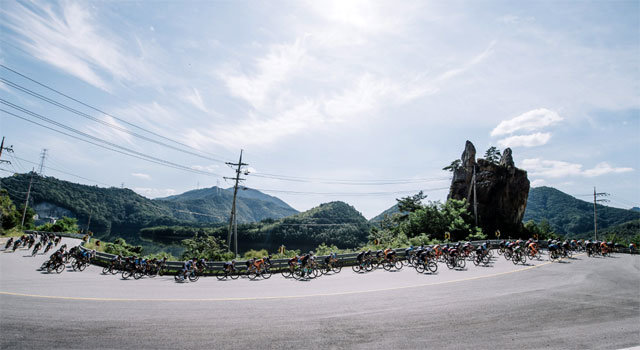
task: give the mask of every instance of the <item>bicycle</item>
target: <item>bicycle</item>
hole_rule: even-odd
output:
[[[427,261],[417,261],[415,264],[415,268],[418,273],[423,273],[427,271],[430,271],[430,273],[434,273],[437,271],[438,267],[437,263],[430,259],[425,260]]]
[[[466,265],[466,263],[465,259],[460,257],[456,255],[452,256],[447,257],[445,262],[448,268],[451,269],[459,268],[460,269],[464,269]]]

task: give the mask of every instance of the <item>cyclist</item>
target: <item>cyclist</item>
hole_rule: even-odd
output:
[[[356,257],[357,262],[360,264],[362,264],[364,259],[365,253],[367,252],[363,251],[359,253]]]
[[[530,243],[528,243],[529,254],[531,257],[535,257],[538,254],[537,243],[533,241],[530,241]]]
[[[57,251],[53,254],[52,254],[49,260],[49,266],[57,267],[59,264],[63,264],[63,253],[59,251]]]
[[[13,246],[13,251],[15,251],[22,243],[22,242],[21,238],[18,238],[18,239],[14,241]]]
[[[181,271],[182,276],[182,280],[186,280],[188,272],[192,269],[194,264],[196,260],[196,258],[191,259],[193,260],[186,260],[183,264],[183,268]]]
[[[12,238],[11,236],[8,241],[7,241],[5,246],[4,248],[5,250],[9,248],[13,242],[14,240],[13,236]]]
[[[228,274],[229,273],[233,273],[231,272],[235,271],[235,265],[236,261],[234,260],[230,261],[232,262],[225,262],[223,265],[223,271]]]
[[[47,243],[47,244],[45,248],[44,253],[48,252],[53,246],[53,242],[49,240]]]
[[[604,242],[604,241],[600,243],[600,246],[602,255],[604,255],[608,253],[609,252],[607,242]]]
[[[301,258],[296,255],[288,260],[288,265],[290,270],[293,272],[298,263]]]
[[[200,260],[196,262],[196,269],[201,273],[205,271],[206,269],[206,265],[208,260],[205,258],[201,258]]]
[[[36,255],[36,254],[41,248],[41,244],[42,243],[39,242],[35,243],[34,248],[32,252],[32,255]]]
[[[396,253],[395,250],[391,249],[392,248],[388,248],[384,250],[384,256],[386,260],[390,262],[394,261]]]

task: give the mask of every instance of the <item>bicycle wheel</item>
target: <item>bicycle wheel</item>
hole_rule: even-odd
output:
[[[227,274],[226,272],[220,272],[216,274],[216,278],[221,281],[224,280],[226,280],[228,275]]]
[[[393,266],[390,262],[386,262],[384,263],[383,264],[383,269],[387,271],[390,271]]]
[[[65,265],[63,264],[58,264],[58,266],[56,268],[56,273],[59,274],[64,271],[65,267]]]
[[[281,273],[284,278],[291,278],[293,274],[291,268],[286,268],[282,270]]]
[[[133,272],[133,278],[136,280],[140,279],[141,277],[142,279],[143,273],[140,271],[137,270]]]
[[[477,256],[479,257],[477,257],[473,260],[473,264],[476,266],[478,266],[480,263],[481,257]]]
[[[125,280],[132,276],[132,272],[127,270],[126,270],[122,272],[122,279],[126,279]]]
[[[374,267],[371,262],[367,262],[369,263],[366,263],[365,268],[366,272],[369,272],[373,270],[374,268]]]
[[[108,266],[103,267],[102,272],[102,274],[108,274],[111,266],[108,265]]]
[[[341,264],[337,263],[336,262],[334,266],[332,266],[332,269],[335,274],[336,273],[340,273],[342,268]]]
[[[227,275],[233,280],[235,280],[239,278],[240,276],[238,272],[234,271]]]
[[[355,264],[357,265],[352,265],[351,267],[354,272],[359,273],[360,273],[362,269],[361,270],[361,265],[359,264]]]
[[[465,259],[461,258],[459,258],[457,262],[457,267],[461,269],[464,269],[466,265],[466,263]]]
[[[395,267],[397,270],[401,270],[403,267],[403,265],[401,261],[396,261],[394,265],[395,265]]]
[[[446,264],[449,269],[453,269],[455,266],[455,261],[453,261],[450,259],[446,259]]]
[[[271,273],[269,268],[267,268],[263,270],[261,274],[264,279],[269,279],[272,275],[272,273]]]
[[[418,273],[424,273],[425,271],[425,265],[423,264],[417,263],[416,265],[415,263],[415,268]]]
[[[430,261],[427,263],[427,267],[431,273],[435,273],[437,271],[438,267],[438,266],[435,262],[431,261]]]
[[[191,272],[188,276],[189,280],[192,282],[196,282],[199,278],[200,276],[195,272]]]
[[[492,259],[488,256],[484,256],[482,260],[482,262],[485,266],[489,264],[491,260]]]
[[[88,263],[79,263],[78,265],[78,269],[81,271],[85,271],[84,270],[88,265]]]

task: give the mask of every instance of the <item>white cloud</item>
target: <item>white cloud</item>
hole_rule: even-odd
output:
[[[531,147],[543,145],[549,141],[551,137],[551,133],[534,133],[536,134],[524,135],[520,135],[512,136],[499,140],[498,144],[503,147]]]
[[[621,173],[630,172],[635,169],[627,167],[617,168],[611,167],[607,162],[601,162],[591,169],[584,171],[584,175],[588,177],[593,177],[611,173]]]
[[[254,108],[259,109],[263,108],[272,92],[280,83],[288,79],[296,67],[302,65],[306,57],[307,53],[304,44],[304,37],[297,40],[292,44],[282,44],[272,46],[266,56],[259,58],[255,61],[255,75],[232,72],[227,69],[219,73],[219,77],[224,81],[232,94],[237,97],[241,98],[251,104]]]
[[[85,128],[88,134],[90,134],[94,136],[108,141],[123,140],[130,144],[134,144],[133,137],[130,133],[128,133],[117,129],[128,129],[123,125],[111,116],[104,115],[97,118],[111,125],[115,126],[115,128],[92,122],[88,122]]]
[[[199,91],[195,88],[193,88],[193,90],[187,93],[183,96],[183,99],[188,102],[195,106],[197,108],[205,112],[207,112],[208,111],[203,101]]]
[[[391,1],[381,1],[353,0],[346,1],[342,0],[329,0],[327,1],[306,1],[308,7],[318,16],[326,21],[331,26],[341,26],[348,30],[350,29],[359,31],[371,35],[379,35],[385,33],[398,33],[403,31],[408,22],[420,12],[419,8],[425,5],[419,2],[404,1],[400,3]]]
[[[164,189],[160,188],[143,188],[137,187],[139,188],[133,188],[132,190],[137,193],[148,198],[154,198],[165,197],[177,194],[176,190],[169,188]]]
[[[429,74],[414,72],[393,76],[368,70],[354,69],[351,65],[359,66],[361,62],[328,62],[336,59],[327,60],[327,42],[322,40],[322,35],[305,35],[290,44],[279,44],[271,47],[265,57],[256,59],[253,68],[254,74],[238,73],[227,68],[217,74],[226,84],[231,94],[246,101],[252,108],[248,113],[249,117],[215,129],[211,132],[195,129],[189,131],[187,137],[191,142],[202,145],[213,142],[230,148],[246,145],[262,145],[272,143],[286,136],[321,127],[326,127],[330,123],[340,123],[374,117],[380,109],[403,104],[419,98],[437,93],[445,83],[465,73],[490,56],[497,42],[493,41],[482,52],[456,67]]]
[[[21,3],[15,3],[11,10],[2,10],[7,20],[5,25],[17,35],[16,41],[28,52],[37,58],[61,69],[79,78],[92,85],[109,92],[110,88],[105,78],[105,72],[117,80],[136,81],[137,76],[148,71],[148,65],[141,62],[135,57],[126,54],[129,50],[125,49],[113,35],[99,28],[98,22],[89,9],[80,2],[62,2],[58,8],[44,3],[39,3],[39,7],[36,11],[34,4],[28,6]]]
[[[212,173],[216,171],[220,168],[220,166],[215,164],[211,164],[213,165],[195,165],[191,166],[192,169],[202,171],[210,172]]]
[[[583,170],[581,164],[565,162],[564,161],[546,160],[538,158],[526,159],[522,161],[522,168],[528,171],[532,176],[536,176],[550,178],[558,178],[572,176],[580,176],[593,177],[613,173],[621,173],[633,171],[633,168],[614,168],[605,162],[597,164],[593,169]]]
[[[151,176],[147,174],[141,173],[131,173],[131,177],[132,176],[142,179],[149,180],[151,179]]]
[[[536,187],[544,185],[547,182],[543,179],[537,179],[532,181],[531,181],[530,185],[532,186],[530,187]]]
[[[491,132],[491,136],[497,136],[509,134],[518,131],[535,131],[562,121],[563,119],[558,113],[544,108],[541,108],[532,110],[522,114],[512,119],[500,122],[496,128]]]

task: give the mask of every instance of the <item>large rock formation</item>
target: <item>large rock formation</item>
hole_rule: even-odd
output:
[[[510,233],[520,231],[525,210],[530,186],[526,171],[516,168],[513,161],[511,148],[505,149],[499,164],[492,163],[484,159],[475,159],[476,150],[471,142],[467,141],[461,159],[461,166],[455,170],[448,198],[461,199],[468,199],[472,213],[473,212],[474,192],[473,184],[474,170],[476,177],[475,181],[476,187],[478,224],[489,237],[494,238],[493,234],[498,228],[504,235]]]

